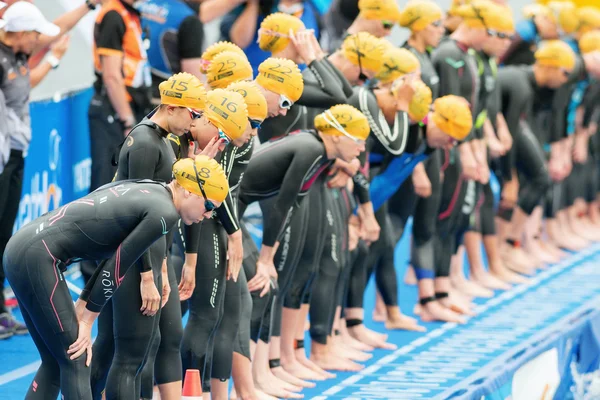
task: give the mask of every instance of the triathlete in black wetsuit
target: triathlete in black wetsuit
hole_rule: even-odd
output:
[[[162,293],[165,297],[163,305],[167,302],[170,288],[169,280],[174,280],[174,273],[169,276],[166,257],[170,239],[155,244],[149,251],[158,257],[158,248],[163,250],[163,260],[160,265],[141,263],[139,272],[123,282],[127,289],[106,308],[99,319],[99,333],[95,345],[96,355],[92,368],[92,386],[95,397],[99,397],[105,387],[116,390],[113,384],[124,371],[133,371],[136,383],[133,389],[139,392],[141,383],[140,371],[146,360],[149,347],[158,330],[160,303],[160,295],[156,286],[162,267]],[[180,136],[189,130],[193,120],[199,117],[206,101],[206,92],[201,82],[191,74],[181,73],[160,84],[161,104],[153,115],[136,126],[125,140],[119,156],[118,168],[115,181],[130,179],[151,179],[168,182],[172,180],[171,168],[176,160],[167,139],[169,131]],[[173,306],[177,316],[167,325],[172,328],[169,332],[169,337],[174,339],[168,349],[163,347],[161,365],[172,363],[178,364],[178,348],[182,332],[181,319],[177,306]],[[158,373],[158,384],[182,381],[181,370],[171,367],[162,367]],[[144,305],[142,312],[137,312],[129,306],[138,303],[139,291]],[[152,385],[151,379],[146,386],[144,395],[151,397]],[[126,344],[134,340],[138,346],[132,347]],[[130,331],[131,324],[137,327]],[[117,390],[132,390],[122,387]],[[175,303],[179,302],[175,292]]]
[[[439,269],[436,281],[436,297],[449,309],[453,304],[448,297],[450,286],[449,277],[451,259],[462,239],[462,235],[468,226],[470,217],[478,198],[478,193],[475,180],[487,181],[489,172],[485,148],[481,138],[481,131],[475,119],[479,110],[480,82],[475,52],[480,50],[493,32],[504,32],[512,19],[503,7],[488,1],[483,1],[465,5],[458,8],[454,13],[464,18],[455,32],[434,51],[432,60],[440,79],[440,95],[452,94],[460,96],[469,101],[473,115],[473,131],[468,140],[456,149],[446,153],[443,165],[444,180],[437,226],[435,259]],[[425,304],[433,298],[421,299]]]
[[[274,246],[281,239],[290,220],[297,219],[293,212],[304,198],[319,176],[333,161],[337,157],[349,161],[356,157],[364,146],[364,141],[368,134],[368,124],[365,117],[357,110],[349,106],[339,105],[317,117],[315,124],[318,132],[310,131],[302,132],[264,144],[251,160],[241,185],[240,196],[240,215],[248,205],[256,201],[264,202],[269,200],[270,207],[263,207],[264,229],[260,254],[257,267],[260,271],[255,278],[254,282],[250,282],[251,290],[268,285],[268,275],[263,274],[261,270],[266,270],[273,276],[277,275],[275,268],[274,259],[281,259],[283,253],[288,257],[297,257],[302,246],[297,242],[289,242],[293,249],[283,245],[278,248],[276,257]],[[285,291],[291,277],[281,270],[279,274],[280,291]],[[339,123],[347,124],[345,130]]]
[[[544,138],[542,133],[534,134],[539,128],[535,121],[536,115],[535,110],[537,102],[545,101],[539,98],[539,89],[544,88],[556,89],[567,81],[567,75],[575,65],[575,55],[565,42],[557,41],[548,41],[543,44],[535,55],[537,61],[533,66],[507,67],[500,70],[498,76],[502,100],[502,111],[513,139],[513,145],[504,160],[504,180],[511,181],[516,175],[514,171],[516,167],[527,179],[519,179],[519,189],[518,208],[513,212],[500,212],[500,217],[511,221],[511,228],[507,235],[508,245],[506,251],[513,257],[506,259],[513,262],[508,266],[522,273],[532,272],[531,267],[517,263],[518,255],[512,253],[519,252],[518,243],[523,235],[526,221],[528,217],[544,196],[551,183],[545,163],[542,145],[553,142],[552,138]]]
[[[129,295],[120,290],[127,280],[140,275],[136,272],[126,275],[127,270],[139,259],[139,264],[162,263],[165,249],[153,260],[147,250],[158,240],[168,233],[180,215],[187,224],[204,219],[207,208],[220,205],[228,191],[227,182],[221,169],[214,161],[202,158],[196,161],[180,162],[173,166],[177,181],[168,185],[150,181],[128,181],[109,184],[84,197],[47,214],[26,225],[12,237],[8,244],[3,260],[8,279],[20,304],[26,322],[42,358],[42,363],[26,398],[33,398],[41,394],[45,398],[56,398],[60,390],[66,400],[91,400],[92,396],[89,381],[92,342],[91,331],[94,321],[105,304],[112,296]],[[82,259],[107,261],[101,264],[74,307],[63,273],[71,263]],[[136,371],[119,364],[120,373],[106,392],[106,399],[127,398],[139,398],[139,389],[135,389]],[[125,344],[144,352],[136,339]],[[202,173],[204,193],[200,189],[196,176]],[[143,304],[138,299],[132,306],[138,313]],[[86,360],[82,357],[87,352]]]
[[[368,165],[369,169],[368,175],[371,179],[382,171],[382,165],[390,160],[403,154],[410,139],[410,128],[409,108],[416,91],[415,84],[411,77],[418,71],[419,65],[418,59],[408,50],[389,46],[384,57],[384,66],[377,76],[380,85],[376,88],[355,88],[355,93],[349,103],[360,108],[369,120],[372,134],[367,143],[367,151],[362,156],[363,165]],[[393,262],[393,247],[387,219],[387,207],[381,207],[394,190],[387,196],[381,193],[373,192],[369,193],[369,185],[359,185],[355,178],[355,194],[358,190],[358,202],[372,201],[376,219],[381,229],[379,238],[370,245],[368,261],[362,265],[355,265],[353,276],[365,276],[361,268],[368,267],[367,280],[374,268],[379,290],[383,292],[391,327],[399,322],[402,317],[398,307],[396,277]],[[349,326],[354,327],[363,319],[362,302],[363,293],[352,293],[351,297],[356,298],[356,304],[349,305],[347,317],[351,321]],[[392,93],[392,84],[402,77],[403,81]],[[424,89],[428,91],[427,87],[421,82]],[[428,110],[430,102],[425,106]],[[361,194],[366,191],[366,195]]]
[[[180,293],[190,310],[190,315],[184,331],[179,351],[184,371],[191,368],[200,370],[206,384],[205,389],[210,391],[210,363],[205,363],[205,356],[212,343],[222,309],[227,272],[227,257],[231,255],[230,265],[234,270],[236,261],[233,254],[227,252],[235,247],[231,236],[239,229],[233,201],[229,194],[222,207],[217,211],[218,219],[212,218],[206,220],[201,224],[195,224],[180,230],[186,233],[183,238],[179,234],[178,244],[185,248],[185,263],[176,267],[181,273]],[[251,138],[252,128],[244,98],[241,94],[222,89],[218,89],[208,92],[205,110],[202,117],[192,127],[189,134],[179,137],[172,135],[168,138],[177,158],[186,158],[189,154],[190,142],[197,141],[200,148],[205,148],[210,139],[218,139],[220,144],[224,149],[217,158],[227,175],[231,171],[233,158],[237,147],[242,145]]]

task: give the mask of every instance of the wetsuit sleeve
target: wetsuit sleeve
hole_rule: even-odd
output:
[[[304,178],[312,168],[322,161],[324,156],[322,144],[319,143],[315,144],[310,144],[295,153],[288,167],[276,200],[270,213],[264,224],[262,244],[266,246],[273,246],[284,230],[286,220],[290,210],[296,201],[301,190]]]
[[[128,167],[127,179],[153,179],[155,168],[158,163],[160,155],[160,152],[156,145],[146,140],[145,139],[145,134],[135,135],[132,146],[128,148],[128,157],[127,161]]]
[[[196,15],[186,17],[179,26],[178,35],[178,41],[179,55],[181,59],[201,58],[202,54],[202,46],[204,35],[203,27],[202,23]]]
[[[588,128],[594,119],[593,117],[594,115],[600,107],[600,83],[596,83],[589,86],[586,92],[584,99],[584,104],[585,110],[583,119],[582,123],[584,128]]]
[[[525,88],[526,82],[518,83],[506,76],[498,81],[502,88],[504,98],[502,112],[506,122],[508,130],[514,139],[520,132],[520,124],[522,112],[526,112],[527,103],[531,94]],[[506,181],[512,180],[512,170],[516,163],[516,155],[515,146],[513,145],[502,159],[504,179]]]
[[[238,191],[243,176],[251,158],[253,147],[252,143],[238,149],[234,148],[230,155],[233,160],[233,164],[230,168],[228,175],[230,190],[225,202],[222,206],[217,209],[217,214],[227,233],[231,235],[240,229],[239,218],[237,210],[237,203],[234,196]]]
[[[199,247],[199,240],[201,228],[201,223],[194,223],[190,225],[185,225],[184,229],[185,241],[185,252],[192,254],[197,254]]]
[[[305,84],[303,92],[297,103],[308,107],[323,108],[329,108],[335,105],[344,103],[348,100],[342,88],[335,76],[325,64],[325,61],[314,60],[308,67],[314,79],[310,79],[305,80]]]
[[[334,74],[342,84],[342,88],[347,99],[353,95],[353,88],[349,81],[346,78],[339,69],[334,66],[328,58],[323,59],[324,63],[325,61],[325,65],[330,71],[330,72]]]
[[[552,121],[550,129],[549,142],[554,143],[563,139],[567,134],[567,127],[566,120],[569,103],[571,98],[572,88],[570,85],[564,85],[555,91],[552,100]]]
[[[121,244],[110,259],[99,268],[98,278],[91,289],[86,308],[93,312],[100,312],[102,308],[105,304],[119,287],[127,271],[146,251],[153,243],[172,229],[176,222],[178,217],[177,213],[162,210],[163,204],[161,207],[153,206],[152,209],[147,211],[139,223]],[[115,289],[107,291],[107,287]]]

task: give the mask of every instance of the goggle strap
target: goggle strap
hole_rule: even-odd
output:
[[[324,117],[325,121],[337,130],[354,141],[357,142],[359,140],[347,132],[335,117],[331,111],[327,110],[326,112],[325,110]]]

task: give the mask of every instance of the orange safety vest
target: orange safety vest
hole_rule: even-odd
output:
[[[151,83],[146,50],[143,44],[142,33],[142,28],[139,16],[134,14],[127,10],[120,0],[110,0],[103,5],[96,19],[96,25],[100,24],[106,13],[113,10],[118,12],[123,19],[126,29],[123,39],[123,52],[117,50],[104,48],[97,48],[95,40],[93,45],[95,71],[99,74],[102,73],[100,60],[100,56],[123,55],[123,64],[122,69],[125,86],[132,88],[148,87]]]

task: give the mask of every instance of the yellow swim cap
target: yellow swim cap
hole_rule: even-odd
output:
[[[379,72],[375,77],[383,84],[391,83],[401,76],[417,71],[420,67],[419,61],[413,53],[406,49],[396,47],[390,44],[385,52],[383,60],[383,65]]]
[[[221,166],[215,160],[204,155],[199,155],[194,158],[184,158],[175,162],[172,167],[172,171],[178,184],[186,190],[199,196],[203,196],[198,183],[200,183],[208,199],[218,202],[223,202],[229,192],[229,187],[228,180]],[[194,170],[194,163],[196,168]]]
[[[550,67],[563,68],[570,71],[574,68],[576,60],[574,52],[568,44],[560,40],[550,40],[541,43],[534,55],[537,64]]]
[[[253,77],[253,71],[251,66],[246,57],[230,51],[226,51],[220,53],[214,57],[211,64],[208,68],[206,75],[208,83],[212,89],[223,88],[234,82],[244,80],[251,80]]]
[[[576,31],[579,26],[579,20],[577,11],[575,6],[573,3],[566,1],[553,1],[547,4],[547,6],[551,12],[550,16],[553,21],[558,24],[563,33],[570,34]]]
[[[220,89],[216,89],[208,92],[208,96],[207,106],[204,113],[205,117],[225,134],[229,139],[234,140],[242,136],[248,124],[248,117],[247,106],[242,95],[236,92]]]
[[[457,140],[463,140],[470,132],[472,128],[473,122],[472,114],[468,103],[464,98],[453,95],[448,95],[443,97],[436,99],[433,106],[432,119],[439,129],[451,137]]]
[[[291,40],[289,36],[290,29],[295,34],[299,31],[305,30],[305,25],[299,18],[289,14],[278,12],[268,15],[262,22],[258,34],[258,42],[259,46],[263,51],[267,51],[273,53],[278,53],[287,47]]]
[[[240,81],[232,84],[227,87],[227,90],[237,92],[243,96],[247,106],[248,116],[250,119],[262,121],[267,118],[267,103],[265,98],[257,84],[254,82]]]
[[[374,20],[395,22],[399,21],[401,13],[398,5],[395,0],[358,0],[359,16],[369,20]]]
[[[501,32],[510,32],[514,31],[514,25],[511,13],[505,7],[488,0],[474,0],[468,4],[465,4],[457,8],[452,14],[463,18],[463,23],[470,27],[475,28],[488,29]]]
[[[201,62],[200,71],[204,74],[206,74],[211,63],[214,57],[218,54],[225,51],[232,51],[246,57],[244,51],[238,46],[233,43],[225,41],[220,41],[208,47],[204,52],[201,57]]]
[[[430,109],[432,102],[432,94],[431,90],[425,83],[419,80],[413,83],[415,92],[410,101],[408,113],[411,120],[420,122],[426,117]]]
[[[579,34],[584,34],[592,30],[600,29],[600,9],[594,7],[588,6],[586,7],[582,7],[577,10],[578,17],[579,21],[579,26],[577,30]]]
[[[326,135],[343,136],[348,136],[360,140],[366,140],[370,132],[370,127],[366,117],[356,108],[347,104],[342,104],[334,106],[318,115],[314,118],[314,126],[316,130]]]
[[[402,12],[399,22],[401,26],[409,29],[414,32],[421,31],[432,23],[441,20],[443,16],[443,11],[435,2],[428,0],[412,0],[414,1],[409,1]]]
[[[347,36],[342,45],[342,52],[346,58],[353,64],[359,66],[359,62],[362,68],[378,73],[383,65],[385,47],[386,49],[385,39],[380,39],[366,32],[362,32]]]
[[[470,3],[472,1],[468,0],[452,0],[450,7],[446,13],[450,16],[458,16],[456,13],[460,8],[462,6]]]
[[[304,87],[303,77],[297,65],[291,60],[279,58],[269,58],[259,65],[258,71],[259,73],[255,81],[265,89],[284,96],[294,103],[301,97]]]
[[[595,30],[586,33],[580,38],[579,43],[580,53],[585,54],[600,51],[600,30]]]
[[[161,100],[161,104],[182,107],[188,107],[193,109],[198,112],[203,110],[206,105],[207,96],[206,91],[201,81],[193,75],[188,73],[179,73],[170,77],[167,81],[163,81],[159,86]]]

